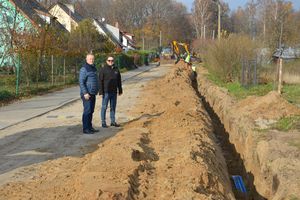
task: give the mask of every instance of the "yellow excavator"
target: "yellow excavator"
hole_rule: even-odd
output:
[[[172,41],[173,54],[174,53],[176,55],[177,59],[175,63],[176,65],[182,58],[185,62],[186,63],[190,63],[191,56],[188,48],[188,44],[184,43],[181,43],[174,40],[175,41]]]

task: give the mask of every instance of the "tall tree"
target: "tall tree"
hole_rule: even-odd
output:
[[[211,0],[195,0],[193,4],[193,20],[197,37],[198,39],[200,38],[204,38],[206,37],[205,34],[207,28],[209,28],[209,24],[212,13],[210,8],[211,6]]]

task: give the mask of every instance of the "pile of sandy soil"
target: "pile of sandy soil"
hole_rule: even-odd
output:
[[[201,200],[216,199],[234,199],[224,159],[214,140],[211,122],[191,85],[188,73],[181,66],[177,66],[164,78],[153,82],[146,86],[142,86],[144,91],[132,113],[135,118],[128,122],[118,134],[102,143],[96,151],[81,158],[67,157],[45,162],[36,167],[37,173],[29,181],[6,184],[0,188],[0,199],[135,199],[197,199]]]
[[[230,141],[234,144],[237,151],[241,155],[248,173],[254,177],[254,184],[258,193],[263,197],[267,199],[291,199],[300,198],[300,151],[299,147],[300,141],[300,128],[286,132],[271,129],[263,130],[271,127],[271,124],[276,122],[279,118],[291,116],[300,115],[300,110],[297,106],[293,105],[288,102],[275,92],[271,92],[264,96],[252,96],[242,100],[238,101],[231,97],[227,90],[219,87],[208,80],[204,75],[208,72],[204,69],[199,67],[198,74],[199,72],[198,84],[200,92],[206,99],[217,114],[224,125],[226,130],[229,134]]]

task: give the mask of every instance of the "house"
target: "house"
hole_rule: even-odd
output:
[[[66,28],[68,32],[70,32],[79,25],[77,24],[84,19],[80,14],[75,11],[74,5],[70,4],[65,4],[58,2],[50,7],[49,9],[49,13],[57,18],[57,20],[60,24]]]
[[[125,51],[132,50],[136,50],[137,48],[135,44],[134,37],[134,35],[126,32],[124,31],[120,31],[121,37],[121,43],[122,41],[123,48]]]
[[[123,47],[123,46],[120,39],[120,33],[119,29],[115,27],[105,23],[98,21],[100,20],[94,19],[93,18],[93,23],[96,28],[100,34],[102,34],[108,37],[111,42],[122,49]]]
[[[0,0],[0,47],[0,66],[14,66],[14,57],[11,51],[12,48],[11,43],[12,31],[19,33],[31,33],[38,32],[42,28],[46,26],[51,25],[59,26],[59,24],[55,22],[55,18],[42,6],[35,0]]]
[[[59,22],[70,32],[75,28],[78,26],[79,22],[81,22],[84,18],[78,12],[77,13],[73,4],[63,4],[58,2],[50,7],[49,10],[50,13],[57,18],[58,23]],[[123,47],[121,42],[120,41],[119,29],[112,26],[108,24],[103,23],[96,19],[92,19],[94,25],[100,34],[102,34],[108,37],[112,43],[113,43],[121,48]]]
[[[276,49],[276,50],[273,55],[273,57],[275,60],[281,57],[284,60],[294,60],[300,58],[300,48],[295,48],[290,47],[286,48]]]

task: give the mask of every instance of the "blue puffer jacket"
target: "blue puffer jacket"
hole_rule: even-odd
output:
[[[96,95],[98,93],[99,87],[99,81],[97,73],[97,69],[96,69],[95,65],[90,65],[86,63],[85,63],[80,70],[79,79],[80,90],[80,94],[81,96],[88,93],[92,95]]]

